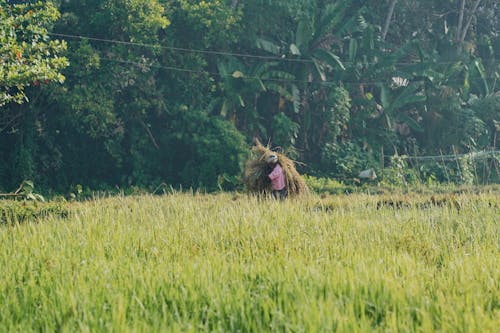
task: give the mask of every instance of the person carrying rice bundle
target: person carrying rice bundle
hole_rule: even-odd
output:
[[[285,182],[285,175],[281,166],[278,162],[278,158],[275,154],[271,154],[266,160],[272,170],[268,175],[269,179],[271,180],[271,184],[273,197],[277,199],[284,200],[288,195]]]
[[[252,146],[252,158],[247,161],[243,179],[246,189],[250,192],[265,196],[272,195],[276,198],[283,199],[289,196],[296,196],[308,193],[309,191],[304,180],[296,170],[294,161],[281,153],[273,151],[267,146],[262,145],[260,141],[256,139],[254,148]]]

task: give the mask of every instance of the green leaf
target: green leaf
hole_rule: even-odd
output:
[[[244,107],[245,107],[245,103],[243,97],[240,95],[238,95],[238,98],[241,106]]]
[[[271,82],[267,84],[267,88],[272,91],[276,92],[283,97],[289,101],[293,101],[293,95],[282,86],[279,84],[272,82]]]
[[[357,39],[351,38],[349,42],[349,59],[352,63],[356,58],[358,47]]]
[[[315,59],[313,59],[313,62],[316,69],[317,73],[322,81],[326,81],[326,75],[323,68],[319,62]]]
[[[267,89],[265,85],[261,79],[256,79],[258,83],[262,90],[263,91],[267,91]]]
[[[420,88],[418,84],[411,84],[405,88],[401,94],[396,97],[391,106],[391,109],[397,109],[409,104],[411,104],[425,101],[427,96],[417,91]]]
[[[256,40],[256,44],[257,48],[259,48],[270,53],[277,55],[279,55],[280,51],[280,48],[274,43],[265,39],[257,38]]]
[[[218,71],[221,76],[224,77],[228,76],[228,71],[229,73],[226,63],[219,61],[217,64]]]
[[[226,99],[226,101],[224,101],[221,109],[220,114],[222,117],[226,117],[228,115],[228,111],[230,107],[229,108],[229,103]]]
[[[381,94],[380,98],[381,98],[382,105],[387,112],[390,109],[391,105],[390,91],[388,87],[385,85],[384,84],[381,88]]]
[[[295,114],[300,112],[301,101],[300,98],[301,98],[299,89],[298,88],[294,83],[292,86],[293,104]]]
[[[289,73],[284,71],[272,70],[263,75],[262,74],[262,78],[267,79],[271,78],[275,79],[290,80],[294,80],[295,78],[295,76]]]
[[[235,78],[243,78],[244,76],[244,74],[240,71],[235,71],[232,73],[232,77]]]
[[[290,44],[290,52],[294,55],[301,55],[301,53],[298,47],[294,44]]]
[[[39,194],[36,194],[36,198],[37,197],[39,201],[44,202],[45,202],[45,200],[43,196]]]
[[[324,11],[324,13],[320,20],[318,26],[317,24],[316,32],[318,36],[323,35],[327,31],[331,30],[339,24],[345,16],[345,11],[347,7],[351,1],[347,0],[342,2],[335,2],[334,4],[328,5]]]
[[[397,118],[398,118],[399,121],[401,121],[405,123],[412,129],[419,132],[423,132],[423,129],[421,125],[414,119],[406,114],[400,113]]]
[[[29,180],[24,180],[23,183],[23,188],[27,188],[26,187],[30,189],[33,189],[34,188],[34,184],[33,181]]]
[[[353,15],[339,27],[335,29],[335,35],[341,38],[350,33],[358,31],[362,31],[366,29],[368,26],[363,16],[361,15]]]
[[[279,65],[279,63],[274,61],[272,62],[266,62],[257,64],[251,71],[254,75],[260,77],[270,70],[273,67],[275,67]]]
[[[332,67],[333,68],[339,67],[341,70],[345,70],[345,68],[342,62],[338,56],[329,51],[322,49],[316,49],[313,54],[313,56]]]
[[[302,19],[298,24],[298,25],[295,38],[295,44],[296,44],[298,48],[307,47],[309,44],[312,38],[311,26],[308,20]]]
[[[474,63],[474,65],[482,80],[484,87],[485,91],[485,95],[489,95],[490,94],[490,90],[488,82],[486,76],[485,69],[483,65],[479,60],[475,60]]]

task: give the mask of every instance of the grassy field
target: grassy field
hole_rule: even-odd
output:
[[[498,193],[431,197],[424,195],[385,197],[362,195],[312,197],[303,200],[263,201],[240,194],[178,194],[159,196],[117,197],[70,204],[71,213],[65,217],[46,217],[35,222],[0,225],[0,332],[58,331],[67,332],[142,332],[193,331],[252,332],[276,331],[293,332],[498,332],[500,321],[500,203]]]

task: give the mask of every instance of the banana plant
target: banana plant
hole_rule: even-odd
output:
[[[405,82],[404,80],[403,87],[392,89],[386,85],[381,85],[381,100],[386,121],[387,127],[391,129],[395,123],[403,123],[407,125],[412,129],[419,132],[423,131],[422,127],[417,120],[410,116],[407,111],[412,107],[414,107],[419,104],[426,101],[426,96],[422,90],[421,84],[413,82],[404,87]]]
[[[417,140],[424,146],[432,147],[445,150],[452,146],[461,148],[466,151],[472,148],[485,147],[488,142],[488,132],[494,133],[493,115],[498,113],[494,96],[499,75],[498,67],[495,69],[494,54],[489,47],[485,48],[487,52],[482,56],[472,53],[466,56],[456,56],[455,46],[446,34],[439,42],[440,46],[439,52],[426,52],[423,46],[418,42],[414,42],[418,56],[418,63],[403,67],[405,72],[412,86],[421,86],[414,98],[425,94],[426,99],[419,101],[424,106],[419,108],[420,128],[411,127],[422,133],[416,133]],[[405,119],[409,126],[415,125],[411,119]],[[489,143],[494,139],[491,135]]]
[[[318,7],[313,16],[304,16],[299,19],[294,36],[294,41],[288,45],[290,56],[303,60],[295,70],[299,75],[300,79],[309,83],[331,80],[333,76],[342,72],[347,68],[341,59],[340,53],[346,40],[352,40],[352,35],[364,30],[368,26],[362,15],[363,8],[353,9],[353,1],[336,1],[326,6],[323,11]]]
[[[278,43],[268,40],[261,39],[257,40],[258,47],[276,56],[281,56],[290,61],[280,63],[283,71],[295,77],[295,82],[290,85],[293,99],[288,115],[297,121],[300,126],[300,142],[306,150],[310,149],[310,143],[319,143],[313,136],[322,136],[323,129],[313,127],[322,122],[325,113],[330,111],[329,91],[332,87],[332,81],[338,81],[346,67],[339,54],[345,43],[353,34],[363,31],[367,26],[361,14],[361,8],[354,9],[354,1],[335,1],[325,6],[314,1],[310,4],[314,9],[302,12],[295,21],[297,25],[291,41]]]
[[[273,61],[269,62],[259,62],[247,64],[240,60],[234,57],[227,57],[225,60],[219,61],[217,65],[220,82],[218,86],[220,97],[214,99],[210,108],[216,113],[223,117],[229,119],[240,129],[252,136],[262,134],[267,135],[267,127],[263,124],[264,114],[258,111],[259,100],[266,94],[272,94],[276,97],[278,109],[283,101],[293,102],[293,88],[279,83],[294,80],[292,75],[278,69],[278,63]]]

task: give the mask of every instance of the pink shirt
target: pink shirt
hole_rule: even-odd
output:
[[[273,190],[281,190],[285,188],[285,176],[283,172],[282,167],[278,164],[277,163],[272,172],[268,175],[271,180]]]

